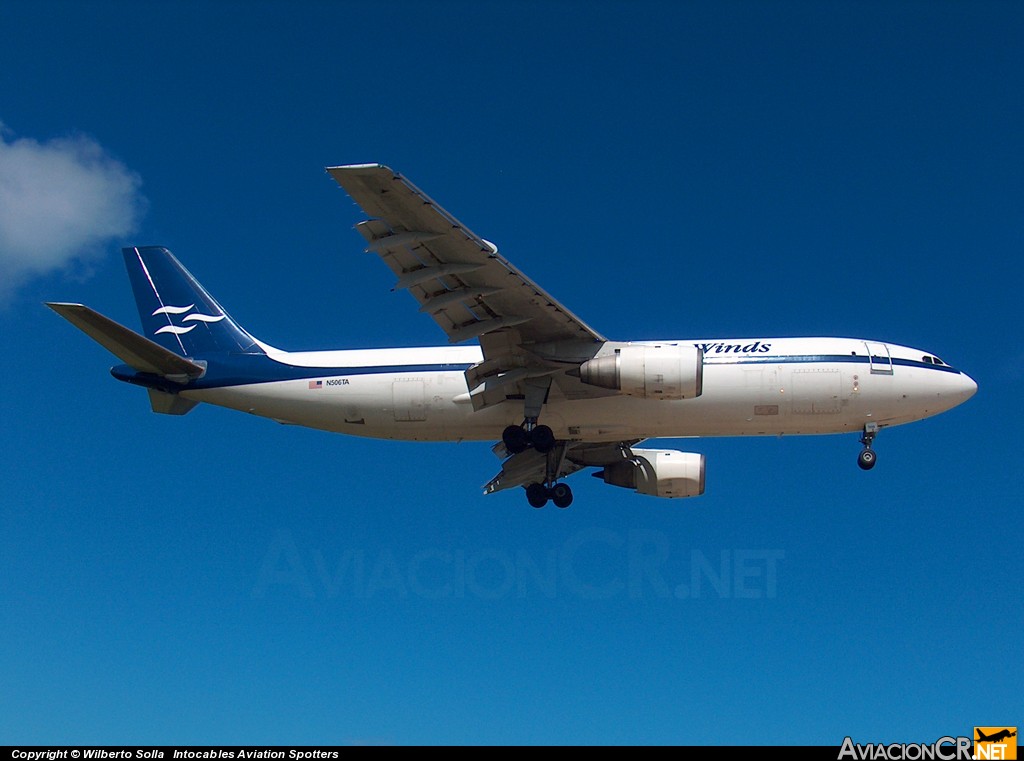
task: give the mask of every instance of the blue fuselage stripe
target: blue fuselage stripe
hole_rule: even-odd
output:
[[[206,375],[190,384],[189,388],[201,389],[248,384],[254,384],[295,380],[321,379],[362,375],[430,374],[444,372],[465,372],[471,365],[467,363],[435,363],[431,364],[335,367],[313,367],[289,365],[271,359],[263,355],[234,355],[226,361],[210,358]]]
[[[207,356],[208,370],[203,377],[190,383],[188,389],[205,389],[293,380],[303,380],[372,375],[430,374],[444,372],[463,372],[472,366],[467,363],[446,363],[337,367],[315,367],[291,365],[274,360],[263,354]],[[776,364],[839,363],[872,364],[874,368],[888,370],[891,364],[888,357],[869,357],[865,355],[826,355],[822,354],[755,356],[719,356],[705,355],[705,366],[748,364]],[[955,374],[960,372],[947,365],[938,365],[902,358],[891,358],[892,365],[920,368]]]
[[[877,356],[871,358],[866,355],[788,355],[766,356],[731,356],[726,359],[723,355],[721,362],[716,354],[705,354],[705,365],[730,364],[780,364],[803,363],[842,363],[871,364],[879,368],[889,368],[890,358]],[[934,370],[956,374],[960,374],[960,371],[948,365],[937,365],[921,361],[894,357],[891,361],[891,365],[913,367]]]

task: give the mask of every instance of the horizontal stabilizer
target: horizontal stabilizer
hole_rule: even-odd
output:
[[[46,302],[48,306],[124,362],[140,372],[156,374],[184,384],[190,379],[200,377],[204,372],[204,368],[180,356],[93,310],[81,304]]]

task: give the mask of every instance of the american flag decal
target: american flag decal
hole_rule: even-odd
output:
[[[308,386],[309,389],[322,389],[323,383],[320,379],[315,381],[309,381]]]

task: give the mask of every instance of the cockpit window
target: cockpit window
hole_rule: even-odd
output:
[[[934,356],[926,355],[921,358],[924,363],[938,365],[946,365],[940,358]]]
[[[924,363],[931,364],[933,363],[933,358],[930,356],[926,355],[921,358]]]
[[[934,364],[939,365],[943,365],[945,364],[941,359],[937,357],[933,357]]]

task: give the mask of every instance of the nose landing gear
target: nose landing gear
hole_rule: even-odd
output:
[[[866,423],[863,432],[860,442],[864,445],[864,449],[859,453],[857,462],[859,467],[863,470],[870,470],[875,466],[877,459],[877,455],[872,448],[872,444],[878,432],[878,423]]]

